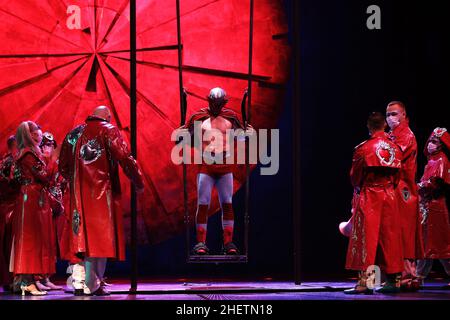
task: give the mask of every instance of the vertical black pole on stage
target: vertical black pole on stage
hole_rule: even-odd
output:
[[[130,108],[131,140],[131,151],[134,158],[137,159],[137,121],[136,106],[137,102],[136,95],[137,85],[136,62],[136,0],[130,0]],[[131,188],[131,279],[130,277],[131,283],[130,293],[135,293],[137,290],[138,259],[137,248],[137,203],[135,186],[132,183]]]
[[[300,164],[300,82],[299,71],[300,73],[300,47],[299,43],[300,35],[299,10],[299,1],[295,0],[292,0],[293,30],[293,73],[292,90],[293,94],[292,99],[292,123],[293,137],[292,141],[293,159],[293,198],[294,244],[294,281],[296,285],[301,285],[301,234],[300,181],[301,168]]]
[[[253,50],[253,27],[254,5],[254,1],[250,0],[249,27],[249,54],[248,77],[248,101],[247,99],[248,106],[246,114],[248,119],[244,125],[251,122],[251,110],[252,88],[252,72]],[[246,145],[246,174],[245,197],[245,210],[244,214],[245,232],[245,255],[248,256],[249,236],[249,206],[250,178],[249,149],[249,139]]]
[[[182,53],[181,32],[180,9],[180,1],[176,0],[177,29],[178,62],[179,88],[180,110],[181,118],[180,122],[180,126],[185,125],[186,111],[186,106],[184,105],[183,90],[182,64]],[[187,181],[187,170],[186,165],[183,160],[182,169],[183,167],[183,188],[184,210],[184,215],[186,231],[186,257],[189,258],[190,244],[190,226],[188,206]]]

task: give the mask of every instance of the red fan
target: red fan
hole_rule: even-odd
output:
[[[60,142],[69,130],[84,120],[94,107],[102,104],[112,107],[114,122],[128,137],[130,124],[129,105],[130,44],[129,37],[129,0],[60,0],[32,1],[26,0],[10,1],[2,0],[0,4],[0,17],[2,21],[0,57],[0,141],[5,141],[23,120],[34,120],[46,131],[51,131]],[[138,158],[146,178],[146,192],[139,211],[140,225],[150,231],[150,242],[157,242],[181,231],[183,224],[183,202],[182,169],[171,162],[170,155],[173,144],[170,140],[171,131],[179,125],[179,104],[176,14],[175,1],[141,0],[137,2],[137,98]],[[184,86],[187,90],[189,107],[187,116],[206,105],[204,98],[212,87],[223,86],[230,98],[229,107],[240,113],[240,100],[247,85],[249,29],[249,2],[240,0],[182,0],[181,5],[181,18]],[[287,43],[287,25],[281,1],[257,0],[254,9],[254,26],[252,124],[255,128],[272,128],[276,126],[283,98],[283,85],[287,79],[290,49]],[[189,198],[190,212],[194,212],[196,203],[195,170],[188,170]],[[235,190],[239,188],[245,176],[236,175]],[[122,178],[124,191],[129,194],[129,184]],[[129,201],[124,197],[125,212],[129,212]]]

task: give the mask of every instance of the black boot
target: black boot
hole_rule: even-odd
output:
[[[223,249],[223,253],[226,255],[239,255],[239,251],[235,245],[232,242],[228,242],[230,243],[224,244]]]
[[[74,296],[84,296],[84,290],[82,289],[74,289],[73,294],[74,292]]]
[[[373,289],[369,289],[368,287],[364,286],[356,285],[354,288],[345,290],[344,291],[345,294],[352,295],[362,294],[367,295],[372,295],[373,293]]]
[[[203,242],[198,242],[194,247],[192,251],[192,254],[197,255],[205,255],[209,254],[209,250],[205,243]]]
[[[354,288],[350,289],[344,290],[344,294],[353,295],[362,294],[366,295],[370,295],[373,294],[373,289],[368,288],[367,285],[367,276],[366,272],[362,271],[360,271],[358,275],[359,277],[358,283],[356,284]]]
[[[401,274],[388,274],[387,276],[387,280],[382,287],[376,290],[377,293],[388,294],[392,294],[399,293],[400,291],[400,284]]]
[[[111,293],[102,286],[100,286],[96,291],[88,295],[93,296],[109,296]]]

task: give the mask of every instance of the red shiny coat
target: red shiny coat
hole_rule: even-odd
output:
[[[419,259],[423,257],[423,247],[422,240],[417,187],[416,183],[417,161],[417,144],[416,139],[408,124],[408,121],[404,121],[389,133],[391,140],[396,143],[402,152],[402,167],[400,173],[400,179],[398,187],[396,191],[397,197],[400,202],[399,206],[401,219],[402,235],[403,248],[404,252],[403,254],[405,259]]]
[[[17,190],[12,185],[10,179],[10,172],[14,159],[12,154],[9,153],[4,156],[0,162],[0,285],[10,284],[12,280],[9,270],[9,265],[12,241],[12,228],[11,219],[15,204],[15,199],[17,195]]]
[[[49,180],[49,176],[46,164],[43,158],[32,150],[27,148],[20,151],[16,161],[15,179],[17,178],[21,186],[13,214],[13,251],[12,255],[13,261],[13,270],[14,274],[50,274],[55,273],[56,255],[53,242],[49,242],[48,237],[53,231],[52,215],[50,201],[46,187]]]
[[[72,263],[76,263],[80,261],[74,254],[71,249],[70,242],[71,225],[70,210],[70,190],[67,181],[62,176],[59,171],[59,161],[50,160],[48,167],[50,177],[49,188],[61,193],[58,197],[60,203],[59,210],[53,212],[54,233],[53,237],[56,238],[57,248],[57,255],[59,259],[66,260]]]
[[[115,258],[121,260],[125,260],[125,242],[123,230],[123,220],[120,199],[121,194],[118,170],[118,164],[122,167],[124,172],[135,184],[139,188],[143,188],[143,178],[136,162],[130,154],[126,143],[123,139],[118,128],[99,118],[89,117],[84,125],[79,126],[66,136],[62,146],[59,162],[60,173],[70,182],[70,214],[70,250],[75,254],[82,253],[87,257],[94,257]]]
[[[51,196],[54,200],[59,202],[58,210],[53,210],[53,233],[49,237],[49,242],[51,240],[55,245],[55,253],[57,250],[57,256],[63,260],[70,260],[74,257],[70,249],[68,235],[69,235],[68,228],[70,228],[69,218],[67,213],[68,211],[65,207],[68,197],[67,193],[68,193],[67,183],[59,172],[58,161],[50,158],[48,165],[49,177],[49,190],[51,190]]]
[[[388,138],[384,132],[377,132],[372,135],[370,139],[357,146],[354,152],[350,176],[353,186],[359,191],[359,197],[355,197],[353,224],[346,260],[346,268],[353,270],[365,270],[371,265],[377,265],[388,273],[402,272],[403,264],[399,218],[398,203],[395,197],[395,185],[398,180],[399,170],[401,166],[400,151]]]
[[[425,258],[436,259],[446,259],[450,258],[450,222],[447,204],[450,188],[450,164],[446,154],[442,151],[428,156],[428,162],[425,168],[424,173],[419,184],[420,201],[422,210],[426,212],[423,225],[423,236],[424,242]]]

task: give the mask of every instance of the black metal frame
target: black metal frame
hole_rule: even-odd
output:
[[[294,256],[294,281],[296,285],[301,285],[301,196],[300,192],[301,180],[300,176],[301,174],[300,139],[301,135],[300,130],[300,85],[300,26],[299,15],[300,1],[294,0],[292,1],[293,29],[293,86],[292,120],[293,140],[292,138],[293,161],[293,218]]]
[[[136,0],[130,0],[130,114],[131,152],[134,158],[137,159],[137,115],[136,111],[137,103],[137,86],[136,53]],[[137,243],[137,207],[136,190],[135,186],[131,183],[131,259],[131,284],[130,293],[136,293],[137,291],[138,264]]]

